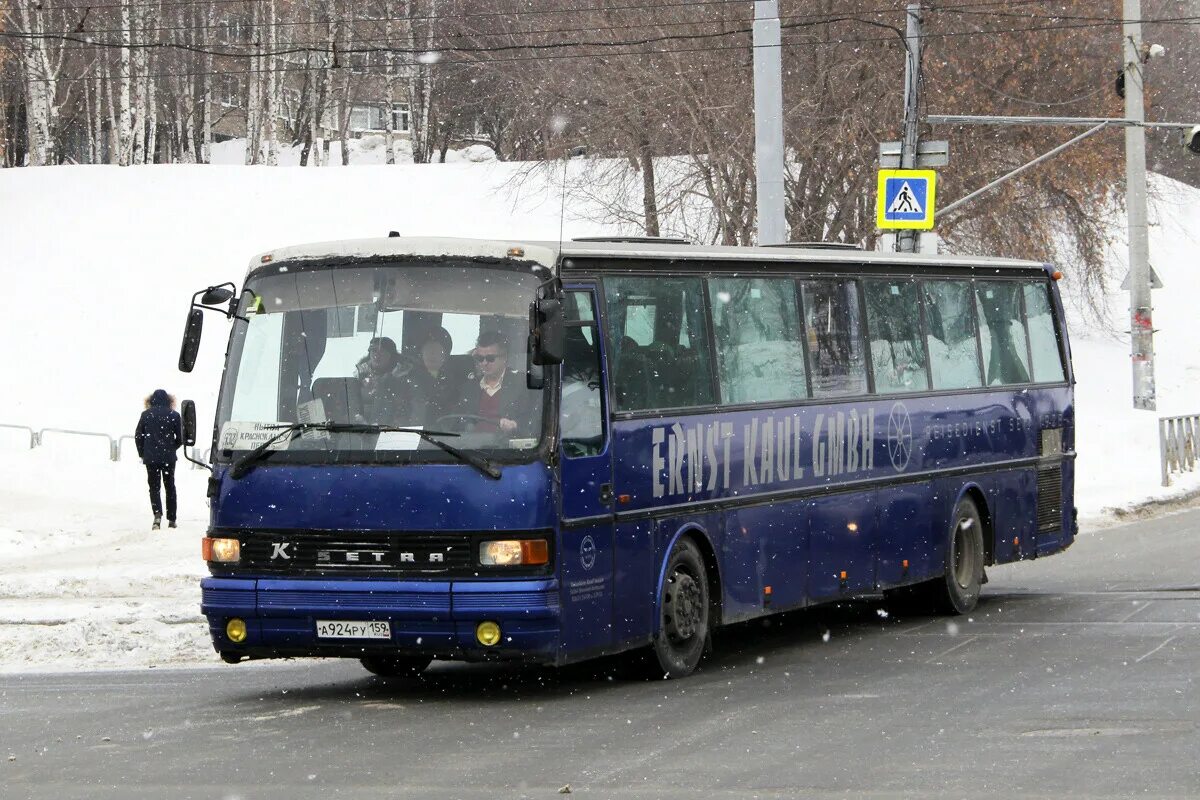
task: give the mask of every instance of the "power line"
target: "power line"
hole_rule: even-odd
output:
[[[646,57],[703,52],[742,51],[755,45],[735,45],[596,53],[571,53],[541,52],[535,55],[501,57],[482,61],[469,59],[401,62],[396,67],[437,66],[479,66],[488,64],[584,58]],[[1073,24],[925,34],[925,39],[947,39],[981,36],[1003,36],[1025,33],[1108,27],[1118,23],[1092,22]],[[309,65],[301,67],[278,67],[238,70],[199,70],[134,74],[130,78],[188,77],[210,75],[247,75],[261,73],[304,72],[332,68],[328,65]],[[567,43],[560,42],[541,45],[509,45],[502,48],[446,48],[438,52],[456,52],[470,54],[536,49],[557,49],[569,47],[628,47],[636,45],[629,42],[601,42]],[[847,39],[786,41],[783,46],[833,46],[851,44],[900,43],[892,37],[868,37]],[[318,48],[290,48],[284,51],[242,54],[212,53],[216,56],[247,58],[300,54],[328,55],[330,51],[324,46]],[[336,50],[341,55],[380,53],[423,55],[426,51],[384,47],[347,47]],[[741,29],[713,34],[655,37],[643,43],[674,41],[682,39],[712,38],[747,34],[751,29]],[[0,82],[17,85],[33,82],[48,83],[50,79],[28,78],[4,80]],[[166,49],[181,49],[180,45],[172,43],[158,43],[145,46]],[[803,24],[790,23],[783,28],[814,27],[815,23]],[[110,43],[113,48],[123,47],[122,43]],[[14,35],[0,32],[0,37]],[[77,76],[73,80],[80,80],[86,76]],[[859,20],[871,24],[875,21]],[[72,78],[62,79],[70,83]],[[1189,25],[1195,22],[1180,22]]]
[[[16,32],[0,32],[0,37],[21,40],[60,40],[81,46],[64,48],[71,50],[104,49],[169,49],[228,58],[256,58],[331,52],[326,41],[298,40],[280,49],[229,50],[230,45],[221,46],[197,45],[180,42],[127,42],[95,40],[86,34],[77,32],[32,34]],[[520,50],[545,51],[576,47],[611,48],[634,47],[672,41],[692,41],[750,34],[753,27],[747,26],[718,32],[666,34],[614,41],[588,40],[515,43],[492,45],[439,45],[436,52],[467,54],[505,52]],[[937,33],[926,34],[925,39],[946,38],[967,33],[982,35],[1093,27],[1124,24],[1114,18],[1096,18],[1092,22],[1052,26]],[[784,29],[830,25],[839,22],[856,22],[890,28],[899,34],[899,30],[889,25],[853,15],[833,16],[825,15],[813,21],[814,15],[799,15],[785,19],[811,20],[806,22],[794,22],[782,25]],[[334,46],[332,51],[343,54],[378,52],[392,54],[420,56],[428,51],[424,48],[394,47],[389,39],[360,39],[359,44],[383,42],[385,47],[355,48]],[[1176,17],[1144,21],[1148,23],[1171,24],[1196,24],[1200,17]],[[575,29],[572,33],[639,28],[644,26],[616,26],[608,28]],[[561,30],[544,33],[561,33],[569,31]],[[1033,17],[1041,19],[1057,19],[1053,17]],[[846,44],[856,40],[840,40]],[[734,20],[720,24],[735,24]],[[699,24],[718,24],[713,21]]]
[[[539,10],[516,10],[510,14],[505,12],[466,13],[449,17],[435,15],[351,17],[341,20],[339,24],[347,25],[398,22],[436,21],[443,19],[455,20],[472,17],[538,15],[572,11],[601,14],[617,11],[659,11],[673,9],[744,4],[745,0],[696,0],[692,2],[648,5],[632,5],[577,9]],[[568,33],[670,26],[718,24],[731,21],[727,19],[696,19],[671,22],[651,22],[612,26],[593,26],[581,29],[544,29],[528,31],[482,31],[440,34],[453,37],[472,36],[482,37]],[[234,19],[225,17],[210,25],[161,25],[142,30],[144,32],[191,31],[229,28],[230,21],[243,29],[257,29],[274,25],[279,27],[326,26],[332,24],[331,20],[297,20],[254,23],[241,17]],[[1011,0],[1007,2],[989,0],[985,2],[952,5],[931,9],[937,11],[960,11],[998,6],[1011,7],[1044,3],[1048,0]],[[125,33],[125,28],[79,29],[70,30],[43,31],[43,35]],[[852,12],[854,16],[898,13],[902,9],[898,4],[884,8],[866,9]],[[835,12],[780,15],[780,19],[800,19],[835,16]],[[194,0],[194,4],[262,2],[266,0]],[[156,3],[133,3],[134,8],[160,8]],[[753,22],[752,18],[736,18],[732,21]],[[121,7],[90,5],[87,9]],[[72,7],[64,10],[76,10],[83,7]]]

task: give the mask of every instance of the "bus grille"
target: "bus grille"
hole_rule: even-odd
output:
[[[385,575],[390,576],[463,574],[474,566],[471,535],[454,533],[390,533],[302,532],[283,534],[273,532],[251,533],[240,533],[241,557],[235,571],[242,573],[293,575]]]
[[[1055,466],[1039,469],[1037,475],[1037,527],[1039,531],[1056,530],[1062,528],[1062,514],[1063,510],[1062,495],[1062,466]]]

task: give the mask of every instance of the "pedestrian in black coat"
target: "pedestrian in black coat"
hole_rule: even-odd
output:
[[[147,470],[150,500],[153,513],[152,529],[160,529],[163,510],[160,495],[160,482],[165,485],[168,527],[176,528],[177,500],[174,473],[177,458],[176,451],[183,443],[181,417],[174,409],[175,399],[163,389],[156,389],[145,401],[146,408],[142,413],[135,432],[135,441],[138,453]]]

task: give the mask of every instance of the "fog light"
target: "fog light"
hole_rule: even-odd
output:
[[[476,636],[479,643],[486,647],[494,646],[500,642],[501,636],[501,631],[499,625],[492,621],[485,621],[478,624],[476,631]]]
[[[237,643],[241,643],[245,641],[247,637],[247,627],[245,622],[238,618],[233,618],[228,621],[226,627],[226,634],[230,641]]]

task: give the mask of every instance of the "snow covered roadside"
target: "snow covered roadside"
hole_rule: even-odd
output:
[[[1162,488],[1159,463],[1158,417],[1200,413],[1200,318],[1195,307],[1200,290],[1200,191],[1160,176],[1152,176],[1152,187],[1157,200],[1150,205],[1150,260],[1165,286],[1153,291],[1158,412],[1133,410],[1129,338],[1091,331],[1069,319],[1076,381],[1077,450],[1076,501],[1082,519],[1094,526],[1111,520],[1110,510],[1127,508],[1149,501],[1181,497],[1200,491],[1200,472],[1172,476],[1172,486]],[[1110,311],[1115,329],[1126,332],[1129,326],[1128,293],[1116,289],[1127,269],[1123,230],[1112,252]],[[1069,273],[1064,282],[1069,291]]]
[[[65,441],[30,451],[0,449],[0,627],[0,672],[146,667],[217,662],[200,611],[199,578],[208,572],[200,557],[200,539],[206,526],[205,472],[179,468],[180,528],[151,531],[144,470],[136,460],[111,463],[102,447],[70,449]]]
[[[145,394],[158,386],[197,400],[202,418],[213,411],[227,328],[212,316],[196,373],[185,377],[174,370],[187,298],[206,284],[240,279],[251,254],[283,244],[381,234],[392,229],[415,234],[558,239],[559,196],[548,191],[520,201],[505,188],[523,164],[463,164],[327,169],[215,167],[74,167],[0,171],[0,216],[9,224],[1,244],[0,369],[9,391],[0,392],[0,423],[64,427],[120,434],[131,430]],[[126,460],[113,464],[100,440],[57,440],[31,451],[19,434],[0,430],[0,668],[2,672],[206,664],[219,666],[199,613],[200,539],[205,528],[204,472],[181,466],[179,476],[181,528],[151,533],[144,473],[126,442]],[[1077,378],[1078,459],[1077,500],[1086,526],[1101,523],[1104,509],[1200,489],[1200,474],[1177,478],[1170,490],[1159,487],[1157,415],[1130,409],[1129,347],[1123,340],[1072,328]],[[1168,288],[1155,292],[1160,413],[1200,412],[1200,340],[1195,331],[1194,299],[1199,296],[1200,192],[1158,179],[1162,201],[1152,213],[1151,258]],[[603,233],[569,197],[565,237]],[[1122,329],[1127,294],[1112,295],[1114,318]],[[68,221],[61,212],[68,198],[76,211]]]

